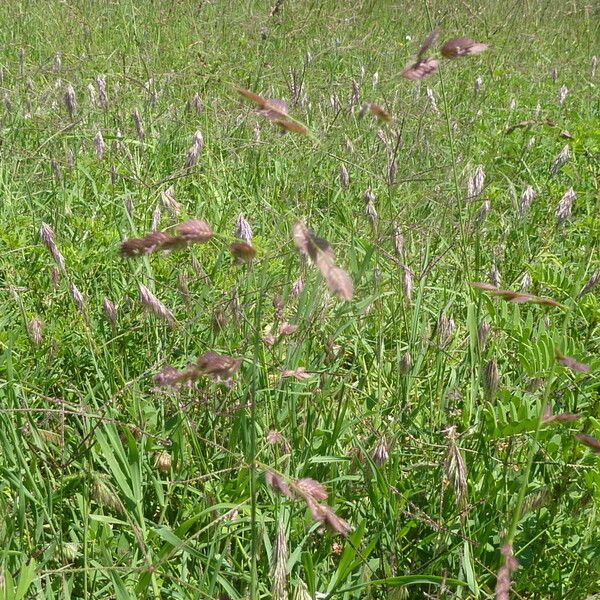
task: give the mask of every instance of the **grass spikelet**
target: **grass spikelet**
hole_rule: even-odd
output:
[[[468,199],[474,199],[480,196],[483,191],[484,187],[485,177],[485,173],[482,165],[479,165],[471,176],[469,177],[467,185],[468,191]]]
[[[406,351],[402,356],[400,360],[399,367],[401,374],[408,374],[412,368],[413,363],[412,358],[410,352]]]
[[[230,244],[230,250],[235,260],[235,263],[239,265],[244,264],[248,264],[252,262],[256,256],[256,249],[251,245],[247,243],[243,242],[237,242]]]
[[[85,301],[83,296],[75,284],[71,283],[69,288],[71,297],[76,307],[79,312],[83,312],[85,309]]]
[[[103,301],[103,310],[105,317],[110,324],[112,328],[116,328],[117,318],[117,310],[115,304],[109,299],[105,297]]]
[[[389,457],[389,451],[387,442],[385,438],[381,437],[378,441],[371,455],[371,457],[375,465],[380,468],[388,461]]]
[[[563,307],[560,303],[548,297],[540,297],[530,294],[522,292],[516,292],[509,290],[503,290],[492,284],[483,282],[469,282],[470,286],[496,296],[505,301],[519,304],[524,303],[530,303],[554,307]]]
[[[173,186],[169,186],[166,190],[162,191],[160,195],[160,201],[163,208],[169,212],[170,216],[174,219],[178,216],[181,210],[181,206],[179,202],[177,202],[175,194],[175,190]]]
[[[265,480],[268,486],[272,488],[276,493],[284,495],[290,499],[294,499],[294,496],[284,478],[274,472],[270,471],[265,471]]]
[[[154,459],[154,467],[158,470],[162,472],[169,473],[172,467],[172,457],[167,451],[163,450],[156,453]]]
[[[284,527],[281,522],[278,527],[275,542],[272,547],[271,566],[270,576],[271,578],[271,598],[274,600],[288,600],[287,583],[288,574],[287,569],[288,553]]]
[[[435,95],[433,89],[426,87],[426,93],[427,105],[433,113],[438,114],[439,112]]]
[[[154,295],[146,286],[140,283],[138,284],[139,292],[139,299],[141,303],[147,311],[153,314],[160,319],[166,321],[170,327],[175,327],[176,323],[173,313],[162,303]]]
[[[348,171],[345,165],[343,163],[340,167],[339,176],[340,185],[343,189],[347,189],[349,185],[349,176]]]
[[[305,367],[299,367],[292,370],[282,370],[282,378],[294,378],[299,381],[310,379],[313,376],[309,373],[307,373]]]
[[[557,362],[561,365],[564,366],[572,371],[582,373],[586,373],[590,372],[590,366],[587,364],[578,361],[572,357],[566,356],[557,349],[556,348],[555,353]]]
[[[439,27],[435,27],[428,35],[422,44],[417,55],[418,60],[422,60],[430,48],[435,45],[439,37],[440,31],[441,31]]]
[[[551,175],[556,175],[559,171],[570,158],[570,147],[567,143],[561,150],[554,160],[550,170]]]
[[[392,117],[388,111],[379,105],[374,103],[370,103],[369,108],[370,112],[380,121],[387,123],[391,122]]]
[[[585,445],[597,454],[600,454],[600,441],[594,437],[588,434],[582,433],[578,433],[575,437],[579,442]]]
[[[499,569],[497,573],[495,592],[495,596],[496,600],[509,600],[511,584],[511,574],[517,570],[519,565],[513,553],[512,546],[509,544],[505,544],[501,549],[501,554],[504,560],[503,564]]]
[[[105,78],[101,75],[97,75],[95,79],[98,92],[98,98],[100,106],[105,110],[109,109],[108,108],[108,100],[106,84]]]
[[[573,204],[576,198],[576,194],[573,189],[574,188],[569,188],[561,198],[555,212],[556,219],[559,226],[564,224],[571,217]]]
[[[455,328],[455,324],[453,319],[449,318],[443,313],[441,313],[438,320],[437,325],[437,332],[439,343],[440,348],[445,348],[450,342],[453,336]]]
[[[241,360],[225,355],[221,355],[212,351],[203,354],[197,359],[196,366],[200,373],[208,377],[218,383],[224,383],[228,385],[233,382],[233,377],[237,372],[241,365]]]
[[[403,273],[402,284],[404,299],[408,306],[412,303],[413,281],[413,277],[411,271],[407,266],[403,266]]]
[[[64,97],[64,102],[65,106],[70,118],[73,119],[75,116],[77,105],[76,100],[75,91],[72,85],[68,84],[65,90]]]
[[[471,39],[462,37],[451,39],[444,43],[441,49],[442,56],[446,58],[451,59],[469,56],[479,54],[483,52],[489,48],[488,44],[477,42]]]
[[[97,106],[98,102],[97,96],[96,89],[92,83],[89,83],[87,87],[88,93],[88,97],[89,109],[93,109]]]
[[[577,297],[578,298],[582,297],[593,290],[600,282],[600,267],[592,275],[582,288]]]
[[[105,150],[105,146],[104,139],[102,135],[101,131],[98,131],[94,138],[94,145],[97,159],[101,161],[104,157]]]
[[[483,370],[482,377],[482,383],[486,399],[486,400],[491,401],[493,400],[499,388],[501,378],[495,358],[491,358],[486,364]]]
[[[248,221],[244,217],[241,213],[238,216],[235,227],[235,237],[250,245],[252,241],[253,235],[252,227]]]
[[[483,352],[485,349],[491,328],[487,321],[482,321],[479,326],[478,331],[478,344],[480,352]]]
[[[519,205],[519,213],[522,218],[528,211],[536,196],[536,192],[530,184],[524,190],[521,195]]]
[[[101,506],[105,506],[115,513],[122,515],[125,515],[125,508],[118,495],[110,485],[97,475],[94,479],[90,488],[90,496]]]
[[[210,226],[206,221],[194,219],[186,221],[176,226],[176,230],[182,240],[189,244],[196,243],[206,243],[211,239],[213,234]]]
[[[351,300],[353,296],[353,287],[352,282],[348,273],[336,265],[334,261],[334,254],[328,242],[318,237],[304,225],[304,223],[300,221],[294,224],[293,235],[296,246],[302,256],[309,257],[312,261],[320,270],[331,292],[342,299],[347,300]]]
[[[139,141],[143,142],[145,138],[145,132],[141,116],[138,110],[136,109],[132,112],[132,117],[136,131],[137,136]]]
[[[559,105],[562,106],[564,105],[566,99],[569,92],[569,89],[565,86],[561,86],[560,91],[559,89],[558,97]]]
[[[62,272],[66,271],[64,258],[60,252],[55,242],[55,234],[51,227],[47,223],[42,223],[40,227],[39,234],[42,241],[50,253],[55,262]]]
[[[464,509],[466,505],[467,483],[467,472],[465,460],[456,442],[457,437],[456,430],[456,426],[452,426],[445,430],[447,441],[447,451],[443,467],[444,476],[451,486],[454,492],[456,499],[456,504],[460,509]]]
[[[43,328],[41,320],[36,317],[29,321],[27,326],[28,332],[32,340],[36,347],[40,346],[42,342],[42,328]]]
[[[161,231],[155,231],[142,238],[136,238],[123,241],[120,247],[120,254],[122,258],[129,258],[136,257],[152,253],[156,250],[164,248],[173,237]]]
[[[439,61],[434,58],[430,57],[423,60],[419,60],[404,69],[400,75],[404,78],[413,81],[420,81],[427,77],[432,75],[437,72],[439,65]]]

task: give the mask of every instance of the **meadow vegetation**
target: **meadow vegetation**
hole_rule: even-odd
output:
[[[448,1],[180,1],[9,0],[0,4],[0,471],[0,590],[4,599],[241,599],[392,598],[587,598],[600,593],[599,503],[600,499],[600,253],[600,7],[592,1]],[[474,41],[464,56],[449,40],[466,36]]]

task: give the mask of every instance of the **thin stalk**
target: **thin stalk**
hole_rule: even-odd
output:
[[[251,403],[250,459],[251,516],[251,565],[250,600],[259,600],[258,585],[257,554],[258,544],[256,513],[257,479],[256,450],[256,430],[257,418],[256,395],[258,386],[259,370],[258,361],[261,355],[261,337],[260,333],[262,329],[261,323],[262,319],[263,298],[265,297],[265,270],[268,262],[264,261],[260,279],[260,291],[258,295],[254,325],[254,339],[253,366],[250,403]]]
[[[535,432],[532,443],[529,449],[527,464],[523,476],[519,492],[515,509],[513,513],[511,523],[505,539],[505,544],[512,545],[516,536],[516,530],[521,517],[524,500],[529,481],[530,474],[534,458],[538,448],[538,439],[544,415],[544,408],[548,401],[554,378],[555,362],[550,373],[539,409]]]

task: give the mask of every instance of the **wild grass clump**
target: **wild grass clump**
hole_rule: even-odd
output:
[[[0,433],[1,597],[5,598],[351,599],[376,598],[592,598],[598,588],[599,336],[597,10],[590,2],[410,4],[277,1],[273,4],[205,2],[145,3],[144,2],[0,4],[4,35],[0,64],[2,128],[0,263]]]

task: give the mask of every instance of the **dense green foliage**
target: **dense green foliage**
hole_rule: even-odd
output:
[[[511,542],[520,568],[511,575],[517,598],[583,598],[600,591],[600,547],[598,541],[599,457],[575,439],[577,431],[600,437],[600,285],[581,296],[580,291],[600,267],[600,69],[592,76],[592,56],[600,56],[600,9],[593,1],[498,2],[284,1],[272,17],[270,2],[66,0],[62,2],[11,0],[1,3],[0,290],[0,585],[7,600],[26,598],[276,598],[304,598],[493,598],[503,543]],[[124,261],[119,255],[120,241],[148,234],[158,206],[162,230],[190,218],[207,220],[215,235],[209,243]],[[354,298],[346,303],[330,295],[319,272],[302,261],[292,241],[292,226],[300,219],[329,242],[354,283]],[[264,481],[267,468],[290,478],[315,478],[330,492],[327,503],[354,528],[347,538],[322,529],[302,503],[276,494]],[[466,35],[492,46],[481,55],[440,62],[440,71],[418,84],[399,76],[435,23],[441,27],[440,41]],[[182,368],[208,350],[243,359],[232,388],[203,378],[182,389],[158,388],[153,378],[167,365]],[[283,134],[235,92],[238,85],[289,103],[291,114],[310,129],[310,135]],[[508,303],[467,285],[499,276],[501,287],[517,291],[530,276],[529,292],[559,301],[561,307]],[[229,252],[239,213],[251,224],[257,256],[251,265],[236,265]],[[147,312],[138,298],[142,283],[175,315],[174,327]],[[66,266],[61,273],[39,234],[42,223],[49,224]],[[393,115],[390,124],[359,112],[364,101],[378,103]],[[576,193],[571,215],[558,224],[555,211],[569,187]],[[184,168],[194,132],[201,131],[204,143],[194,168]],[[570,370],[556,360],[556,350],[591,366],[588,374]],[[468,182],[480,164],[485,174],[483,192],[468,196]],[[181,211],[174,217],[160,197],[171,185]],[[576,413],[578,421],[545,420],[545,405],[555,414]],[[536,193],[529,210],[520,211],[521,194],[530,185]],[[559,170],[550,168],[566,143],[571,156]],[[114,327],[103,313],[105,297],[117,306]],[[310,378],[282,378],[282,371],[303,367]],[[100,102],[97,75],[107,80],[107,107]],[[64,101],[70,84],[77,103],[71,116]],[[297,325],[297,331],[277,337],[282,322]],[[93,140],[99,131],[106,147],[100,159]],[[363,198],[370,188],[374,197],[370,219]],[[145,136],[136,131],[132,112],[139,111]],[[482,322],[491,328],[486,344],[479,341]],[[348,172],[349,186],[339,183],[342,164]],[[74,302],[73,284],[84,300]],[[305,288],[292,294],[299,277]]]

